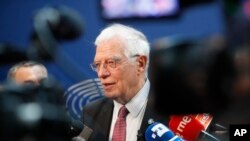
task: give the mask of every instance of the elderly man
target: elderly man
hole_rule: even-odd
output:
[[[150,86],[150,82],[148,78],[148,71],[150,47],[145,35],[139,31],[131,27],[119,24],[113,24],[103,30],[96,39],[95,43],[96,47],[96,51],[94,61],[91,65],[92,69],[96,71],[104,90],[105,97],[87,105],[83,109],[83,121],[85,128],[80,135],[86,140],[133,141],[146,140],[144,135],[145,131],[149,125],[148,122],[153,120],[167,123],[167,118],[160,118],[153,109],[152,98]]]

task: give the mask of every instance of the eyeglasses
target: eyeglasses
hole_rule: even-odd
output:
[[[116,68],[118,64],[122,61],[122,59],[117,57],[113,57],[115,58],[111,58],[104,61],[103,66],[103,67],[107,68],[112,69]],[[101,65],[102,64],[101,61],[97,61],[99,62],[95,62],[91,64],[90,65],[93,71],[99,72]],[[141,56],[139,55],[134,55],[129,58],[131,58]]]

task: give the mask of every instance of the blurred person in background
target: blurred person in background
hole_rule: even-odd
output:
[[[32,101],[34,100],[50,102],[64,107],[65,105],[65,100],[63,97],[63,90],[59,83],[53,77],[49,77],[47,69],[44,65],[36,61],[28,60],[29,61],[24,61],[17,63],[10,68],[7,75],[7,83],[5,86],[6,91],[12,92],[20,94],[20,93],[24,94],[26,94],[22,96]]]
[[[21,141],[28,140],[45,141],[52,140],[69,141],[71,138],[70,131],[70,121],[64,107],[65,103],[62,98],[63,94],[61,87],[57,84],[55,80],[49,80],[47,70],[44,65],[38,62],[32,61],[22,61],[14,65],[9,69],[7,77],[7,82],[4,86],[2,93],[0,95],[0,111],[1,115],[0,122],[0,140],[6,141],[9,140]]]
[[[250,48],[249,46],[238,50],[235,54],[235,65],[237,73],[236,79],[234,87],[234,94],[236,97],[243,96],[243,97],[249,95],[250,95]]]
[[[48,78],[48,73],[46,68],[43,64],[33,61],[25,61],[18,63],[11,67],[9,71],[8,72],[7,80],[13,82],[17,84],[30,84],[39,85],[41,80]]]

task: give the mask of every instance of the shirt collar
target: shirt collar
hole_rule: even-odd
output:
[[[147,99],[150,87],[150,83],[148,79],[147,78],[145,83],[139,92],[125,105],[131,115],[131,116],[136,117],[138,116],[140,112],[143,108],[147,101]],[[115,101],[114,102],[114,106],[118,108],[119,109],[122,105],[119,103]]]

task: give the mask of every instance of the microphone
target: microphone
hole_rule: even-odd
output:
[[[178,135],[184,139],[184,140],[191,141],[196,141],[202,138],[203,137],[207,137],[207,139],[214,141],[218,141],[220,140],[207,132],[206,131],[207,128],[212,119],[211,119],[212,117],[207,118],[206,122],[203,122],[207,124],[203,124],[201,119],[197,118],[197,115],[171,115],[170,118],[169,126],[172,131],[177,135]]]
[[[71,119],[71,122],[69,135],[73,137],[75,137],[79,135],[83,129],[84,128],[84,124],[79,120]]]
[[[28,60],[27,53],[19,48],[23,48],[16,45],[14,45],[10,43],[0,43],[0,56],[1,60],[0,61],[0,65],[9,63],[13,63],[25,60]]]
[[[73,138],[72,137],[71,141],[87,141],[83,138],[78,136]]]
[[[86,125],[82,125],[84,126],[82,131],[81,132],[76,138],[81,139],[85,139],[83,140],[88,141],[89,140],[91,135],[92,135],[93,131],[93,129],[92,129]]]
[[[69,133],[71,137],[71,141],[88,141],[91,135],[92,135],[93,129],[92,129],[86,125],[81,122],[83,121],[71,119],[70,133]]]
[[[211,120],[213,120],[213,116],[207,113],[203,113],[201,114],[191,115],[194,116],[196,120],[197,120],[203,125],[205,129],[203,130],[208,131],[209,131],[210,134],[215,135],[216,135],[216,137],[222,140],[227,140],[228,136],[229,136],[228,132],[228,128],[218,123],[216,123],[213,121]]]
[[[206,130],[207,130],[213,119],[213,116],[207,113],[200,113],[202,114],[189,115],[191,116],[201,123],[203,126],[205,131]]]
[[[184,140],[180,138],[180,137],[176,135],[167,127],[161,123],[155,122],[156,123],[152,123],[147,129],[145,133],[145,135],[146,141],[184,141]]]

